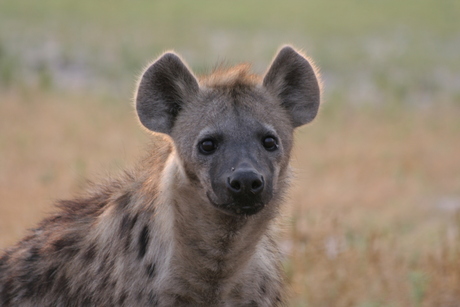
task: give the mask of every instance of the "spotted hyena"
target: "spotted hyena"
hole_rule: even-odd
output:
[[[154,143],[147,158],[135,170],[107,183],[94,186],[83,196],[76,199],[58,202],[58,212],[42,221],[28,236],[4,253],[0,260],[0,306],[280,306],[286,303],[279,250],[275,241],[276,221],[289,178],[289,161],[294,129],[313,120],[317,113],[320,97],[318,77],[309,60],[287,45],[280,50],[263,78],[250,74],[248,66],[242,65],[226,70],[218,70],[208,76],[197,78],[176,54],[169,52],[162,55],[146,70],[140,80],[135,101],[140,122],[153,133]]]

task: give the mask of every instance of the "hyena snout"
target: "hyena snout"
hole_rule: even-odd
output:
[[[246,165],[238,167],[225,176],[227,195],[233,200],[227,205],[227,209],[236,214],[249,215],[255,214],[264,208],[269,199],[270,189],[265,177],[257,170],[249,165]]]
[[[231,194],[235,197],[250,197],[257,196],[263,192],[264,188],[264,177],[260,174],[254,170],[250,169],[241,169],[233,172],[227,179],[227,187]]]

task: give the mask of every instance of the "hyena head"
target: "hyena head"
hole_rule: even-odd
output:
[[[239,216],[246,216],[255,214],[271,203],[286,180],[286,174],[292,143],[294,128],[310,122],[316,116],[320,100],[320,87],[315,70],[305,57],[296,52],[293,48],[286,46],[280,50],[263,78],[248,73],[248,66],[241,65],[226,71],[217,71],[209,76],[197,79],[180,58],[175,53],[166,53],[156,60],[144,73],[140,81],[136,101],[137,112],[142,124],[150,130],[167,134],[173,139],[178,156],[189,180],[195,184],[196,193],[202,195],[207,204],[230,215]]]

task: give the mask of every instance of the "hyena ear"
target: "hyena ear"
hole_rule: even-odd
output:
[[[263,84],[269,91],[280,99],[282,106],[289,112],[294,128],[303,125],[313,120],[317,114],[320,102],[320,88],[319,81],[314,68],[305,57],[301,55],[290,46],[286,46],[281,49],[271,65],[263,80]]]
[[[180,58],[175,54],[170,52],[164,54],[151,65],[143,74],[139,83],[136,98],[135,97],[137,113],[142,124],[150,130],[167,134],[170,134],[176,118],[185,103],[193,98],[199,92],[199,86],[197,80]]]

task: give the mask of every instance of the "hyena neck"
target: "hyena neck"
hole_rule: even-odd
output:
[[[158,216],[158,220],[169,221],[161,227],[171,235],[173,256],[170,263],[176,278],[190,287],[190,291],[198,292],[221,291],[225,284],[238,277],[243,271],[258,249],[258,244],[266,233],[272,220],[262,214],[250,217],[238,216],[231,216],[216,209],[209,202],[188,179],[177,156],[173,152],[165,165],[162,176],[160,191],[160,203],[156,213],[168,218]],[[206,289],[210,286],[214,287],[214,290]],[[206,282],[196,282],[197,280]]]

